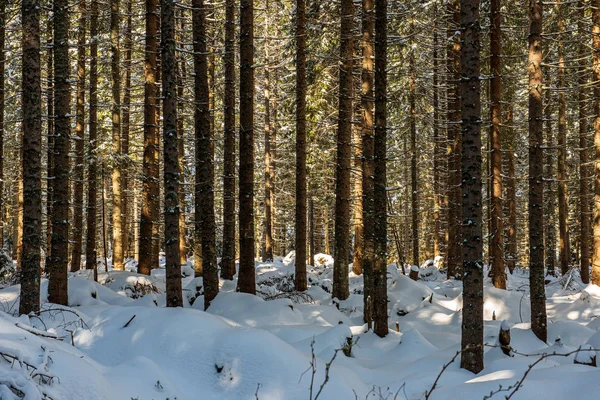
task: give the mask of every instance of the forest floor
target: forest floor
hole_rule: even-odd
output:
[[[165,309],[164,269],[155,270],[151,278],[135,273],[135,265],[129,262],[127,271],[102,271],[96,284],[86,270],[69,275],[69,308],[47,303],[47,280],[42,280],[42,311],[35,315],[17,317],[19,285],[0,288],[0,376],[0,400],[22,399],[86,400],[289,399],[482,399],[486,398],[561,399],[588,396],[595,399],[600,388],[600,369],[574,363],[575,359],[584,363],[597,355],[588,348],[600,349],[600,287],[583,285],[576,270],[561,278],[554,278],[547,284],[548,343],[541,342],[530,332],[530,313],[527,271],[518,270],[508,277],[509,291],[495,289],[488,278],[485,283],[485,369],[476,375],[459,368],[460,358],[455,356],[460,347],[462,289],[460,281],[448,280],[430,263],[420,267],[420,281],[412,281],[393,265],[388,266],[390,333],[385,339],[377,338],[363,323],[362,277],[350,273],[350,298],[336,306],[331,299],[332,257],[319,255],[317,266],[309,268],[309,289],[305,294],[293,293],[293,257],[279,258],[274,263],[256,263],[259,297],[235,292],[236,281],[221,281],[221,292],[205,313],[200,278],[194,278],[190,264],[184,268],[183,288],[186,305],[183,309]],[[500,325],[511,328],[513,354],[507,357],[497,345]]]

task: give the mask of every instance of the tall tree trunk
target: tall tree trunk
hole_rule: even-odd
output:
[[[372,319],[372,309],[374,297],[373,277],[374,249],[374,177],[375,173],[374,166],[374,63],[374,29],[375,23],[374,0],[362,0],[362,65],[361,78],[362,82],[361,95],[362,126],[361,130],[363,163],[362,168],[362,196],[363,251],[362,264],[364,287],[363,297],[364,313],[364,322],[370,323]],[[355,252],[355,263],[357,258]]]
[[[302,291],[307,290],[306,265],[306,228],[307,210],[306,205],[307,201],[306,180],[306,87],[306,0],[296,0],[296,7],[296,128],[296,193],[295,216],[295,248],[296,252],[295,273],[295,290]]]
[[[547,321],[545,303],[544,260],[544,254],[543,231],[544,227],[543,202],[543,142],[542,119],[542,97],[543,89],[541,64],[542,60],[542,37],[543,6],[541,0],[530,0],[529,61],[529,195],[528,209],[529,221],[530,275],[532,330],[537,337],[545,343],[547,336]]]
[[[594,84],[594,110],[595,114],[594,129],[594,194],[593,227],[593,242],[592,265],[592,283],[600,287],[600,85]],[[600,0],[592,0],[592,10],[593,26],[592,30],[593,38],[593,82],[600,82]]]
[[[97,145],[98,123],[97,119],[98,107],[98,95],[97,91],[98,81],[98,59],[97,55],[98,47],[98,5],[97,0],[91,0],[90,13],[90,64],[89,129],[88,166],[87,216],[86,257],[86,269],[93,269],[97,274],[97,242],[96,238],[97,224],[97,166],[98,162],[97,153]]]
[[[176,46],[175,33],[175,7],[174,0],[161,0],[161,51],[163,118],[164,174],[164,223],[166,270],[166,298],[168,307],[183,307],[181,275],[181,265],[179,261],[179,211],[178,202],[179,180],[177,137],[177,104],[176,63],[175,50]]]
[[[254,0],[240,0],[240,138],[239,185],[239,230],[240,252],[238,286],[239,291],[252,294],[256,293],[254,229],[254,196],[253,192],[254,178],[254,63]]]
[[[589,199],[590,195],[590,191],[588,180],[591,176],[591,172],[588,164],[589,160],[588,148],[589,144],[587,138],[588,125],[587,100],[586,96],[588,79],[587,69],[588,65],[586,58],[588,54],[587,42],[579,41],[579,64],[578,68],[579,72],[578,85],[579,139],[580,155],[579,206],[581,226],[581,276],[583,283],[589,284],[589,271],[591,263],[591,232],[590,209]],[[582,38],[586,33],[586,29],[584,21],[586,8],[584,0],[578,0],[579,15],[577,26],[578,33]]]
[[[314,201],[312,193],[312,186],[308,198],[308,218],[309,222],[308,225],[309,232],[308,236],[309,242],[309,259],[310,265],[314,265],[315,254],[317,254],[315,250],[317,246],[316,241],[317,240],[316,235],[316,228],[314,206]]]
[[[113,239],[112,243],[113,257],[112,261],[113,269],[118,270],[124,270],[123,259],[123,229],[122,224],[123,220],[122,197],[122,164],[121,125],[121,102],[120,51],[120,0],[111,0],[110,28],[111,46],[111,84],[112,88],[111,92],[112,96],[111,101],[112,127],[112,149],[114,157],[112,175],[113,205],[112,219],[113,231]]]
[[[339,110],[337,138],[337,146],[335,218],[335,237],[333,297],[344,301],[349,295],[348,268],[348,257],[350,253],[349,232],[350,226],[350,178],[352,155],[352,129],[353,109],[352,105],[353,95],[353,28],[354,6],[352,0],[341,0],[340,58],[341,60],[339,72]]]
[[[480,21],[479,0],[461,0],[461,38],[463,43],[461,51],[461,76],[462,154],[462,183],[463,199],[462,203],[463,233],[462,257],[463,261],[463,291],[464,305],[462,313],[461,367],[478,374],[483,368],[483,333],[483,252],[482,229],[483,222],[482,209],[482,157],[481,150],[482,144],[480,128],[481,118],[480,83]]]
[[[158,234],[159,202],[159,176],[158,115],[157,60],[158,47],[157,43],[158,25],[158,15],[157,0],[146,0],[146,14],[145,63],[144,69],[145,75],[144,98],[144,142],[142,200],[139,241],[139,259],[138,272],[149,275],[152,269],[158,267],[158,248],[155,244]]]
[[[449,23],[447,34],[448,39],[451,44],[448,49],[447,61],[450,74],[448,85],[448,125],[447,129],[448,141],[448,226],[447,249],[447,278],[460,278],[462,274],[461,234],[462,212],[461,206],[462,196],[462,190],[460,185],[461,167],[461,136],[460,131],[461,111],[461,95],[460,78],[461,68],[460,61],[461,41],[459,28],[460,22],[460,5],[459,0],[455,0],[447,2],[448,12],[452,19]]]
[[[565,93],[565,61],[563,43],[562,37],[565,31],[563,12],[564,7],[560,0],[557,2],[558,14],[558,27],[560,35],[558,37],[558,62],[559,66],[558,71],[559,80],[558,84],[559,88],[558,101],[559,105],[558,126],[558,193],[559,213],[560,261],[561,273],[564,274],[568,273],[570,258],[570,243],[569,238],[568,215],[567,164],[566,156],[567,150],[566,136],[567,132],[566,121],[566,117],[567,107]]]
[[[225,82],[224,95],[224,151],[223,174],[223,245],[221,267],[221,277],[228,280],[232,280],[235,274],[235,77],[235,0],[226,0],[225,42],[224,67]]]
[[[85,90],[86,37],[87,9],[85,0],[81,0],[79,4],[79,10],[80,14],[78,26],[77,79],[77,86],[75,140],[74,175],[73,212],[73,220],[71,270],[79,270],[81,267],[83,228],[84,182],[84,158]]]
[[[418,188],[417,153],[416,138],[416,78],[415,55],[416,48],[411,45],[411,49],[409,53],[409,85],[410,129],[411,185],[411,231],[412,253],[412,261],[413,265],[419,265],[419,211]],[[410,26],[411,38],[413,37],[414,31],[414,21],[411,17]]]
[[[434,6],[433,56],[433,156],[433,174],[434,184],[433,188],[434,192],[433,206],[434,206],[433,216],[434,220],[433,242],[433,257],[441,256],[441,227],[440,212],[442,205],[441,182],[440,172],[441,168],[440,129],[440,88],[438,51],[439,43],[439,30],[438,1]]]
[[[180,186],[178,196],[178,204],[180,209],[179,220],[179,260],[182,265],[187,263],[186,229],[185,214],[186,207],[185,206],[186,189],[187,185],[185,170],[185,129],[184,122],[185,108],[184,93],[186,76],[185,57],[182,52],[178,52],[177,57],[177,82],[178,104],[177,102],[179,116],[177,124],[178,136],[178,166],[181,179],[183,183]],[[184,33],[186,29],[185,24],[185,17],[184,10],[181,8],[179,17],[180,23],[179,27],[180,31],[180,41],[184,40]]]
[[[387,19],[387,0],[375,0],[375,30],[376,34],[375,45],[375,127],[374,150],[374,167],[375,171],[374,184],[374,258],[373,266],[374,272],[374,298],[373,302],[374,316],[374,332],[381,337],[387,336],[388,330],[387,299],[387,173],[386,169],[387,153]]]
[[[491,45],[490,66],[492,76],[490,82],[490,111],[492,124],[490,129],[491,159],[492,186],[491,191],[491,231],[490,262],[493,275],[493,283],[496,288],[506,289],[506,280],[504,259],[503,230],[502,185],[502,156],[501,133],[500,129],[502,117],[502,109],[501,105],[502,95],[502,85],[501,78],[502,74],[501,57],[502,52],[501,31],[502,17],[500,0],[491,0],[491,10],[490,17],[491,21],[490,40]]]
[[[265,133],[264,140],[265,155],[264,153],[265,168],[264,177],[265,181],[264,222],[265,239],[264,244],[264,257],[263,261],[269,262],[273,260],[273,239],[272,198],[272,180],[271,182],[272,174],[271,132],[272,128],[271,119],[271,88],[269,38],[269,13],[272,12],[269,8],[269,1],[266,0],[265,7],[267,13],[265,16],[264,37],[265,64],[264,73],[264,102],[265,112],[264,129]]]
[[[130,204],[130,198],[133,191],[130,187],[129,169],[130,165],[129,158],[130,127],[131,111],[131,80],[132,58],[132,6],[133,0],[127,0],[126,4],[127,10],[127,20],[124,38],[124,61],[125,77],[123,99],[121,143],[121,153],[123,161],[122,166],[122,234],[123,259],[130,255],[130,234],[129,223],[131,219]]]
[[[509,97],[508,102],[506,130],[508,138],[507,155],[507,183],[506,187],[508,208],[507,246],[507,254],[505,255],[507,260],[507,265],[511,274],[515,270],[518,249],[517,234],[518,225],[517,222],[517,213],[516,200],[517,190],[515,172],[515,141],[516,139],[514,129],[514,115],[512,97]]]
[[[4,152],[3,147],[5,131],[4,130],[4,113],[5,109],[4,105],[5,97],[5,76],[5,57],[0,57],[0,247],[4,249],[5,214],[4,185]],[[6,0],[0,0],[0,50],[1,54],[4,54],[5,42],[6,10]],[[39,33],[39,25],[38,27],[38,35]]]
[[[552,92],[549,90],[545,92],[544,118],[545,142],[546,153],[545,157],[544,212],[545,223],[544,224],[544,239],[545,261],[545,267],[549,275],[555,275],[556,251],[556,197],[555,184],[554,161],[554,152],[555,146],[553,138],[553,132],[552,119],[553,105]],[[550,77],[546,72],[546,77],[548,84],[552,83]]]
[[[194,67],[195,71],[194,93],[195,97],[195,109],[196,161],[196,167],[195,216],[200,218],[199,224],[202,228],[200,232],[196,231],[196,241],[201,241],[204,291],[204,306],[206,310],[218,293],[219,288],[218,269],[216,253],[216,232],[214,208],[214,167],[211,146],[212,139],[211,130],[209,94],[207,44],[206,25],[206,8],[204,0],[193,0]]]
[[[68,193],[69,179],[69,166],[70,106],[70,97],[68,39],[69,24],[68,5],[67,0],[54,0],[54,65],[55,87],[54,105],[55,113],[55,128],[53,190],[53,201],[51,255],[47,268],[49,277],[48,294],[48,302],[64,305],[68,305],[67,274],[68,269],[69,199]]]
[[[51,181],[54,171],[54,74],[53,25],[53,20],[48,17],[47,26],[47,38],[46,42],[47,48],[47,85],[46,89],[47,95],[47,162],[46,170],[47,174],[46,218],[46,260],[51,256],[52,217],[53,209],[53,186]]]
[[[23,0],[21,4],[22,34],[23,53],[22,60],[23,155],[24,159],[22,166],[25,196],[23,222],[25,230],[22,253],[20,302],[19,313],[26,314],[40,310],[40,278],[42,209],[41,200],[42,196],[41,185],[41,75],[40,52],[40,8],[36,0]],[[4,33],[6,17],[6,2],[1,0],[0,11],[2,26],[2,42],[4,42]]]

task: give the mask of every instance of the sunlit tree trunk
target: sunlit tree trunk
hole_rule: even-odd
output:
[[[79,270],[81,266],[83,231],[83,207],[84,203],[83,199],[84,193],[84,137],[85,115],[85,74],[86,52],[86,29],[87,13],[86,0],[81,0],[79,4],[78,40],[77,65],[76,111],[75,142],[74,174],[73,209],[73,226],[71,270]]]

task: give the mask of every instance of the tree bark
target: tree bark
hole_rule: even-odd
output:
[[[164,176],[164,223],[166,270],[166,298],[168,307],[183,307],[181,275],[181,265],[179,261],[179,207],[178,203],[179,179],[177,136],[177,104],[176,63],[175,50],[176,46],[175,29],[174,0],[161,0],[161,54],[163,113]]]
[[[296,252],[295,271],[295,289],[299,291],[307,290],[306,265],[307,217],[306,164],[306,68],[306,0],[296,0],[296,7],[296,187],[295,222],[295,248]]]
[[[123,62],[125,71],[124,84],[122,118],[121,146],[122,164],[122,234],[123,260],[130,255],[131,231],[128,226],[131,220],[130,198],[133,191],[130,187],[130,168],[129,149],[130,137],[131,103],[132,55],[132,6],[133,0],[126,0],[126,11],[127,19],[124,38],[124,58]]]
[[[507,122],[508,143],[507,150],[507,183],[506,187],[508,207],[507,247],[507,253],[505,256],[507,260],[507,265],[511,274],[515,269],[518,252],[517,231],[518,227],[517,220],[517,190],[515,172],[515,145],[514,116],[512,97],[508,99]]]
[[[27,314],[39,310],[40,304],[40,278],[42,209],[41,200],[42,196],[41,185],[41,75],[40,52],[40,9],[36,0],[23,0],[21,4],[22,32],[22,42],[23,46],[22,65],[23,148],[24,160],[22,166],[25,196],[24,211],[23,215],[25,232],[24,236],[22,254],[20,302],[19,314]],[[6,2],[2,1],[0,12],[2,20],[2,41],[3,43],[6,15]]]
[[[208,70],[207,38],[206,31],[206,6],[203,0],[193,0],[194,67],[195,71],[194,87],[195,101],[195,110],[194,119],[196,142],[196,167],[195,216],[201,220],[195,226],[201,226],[200,231],[196,230],[196,241],[201,241],[204,291],[204,306],[206,310],[218,293],[219,289],[218,269],[216,253],[216,232],[214,208],[214,166],[211,148],[212,136],[210,116]]]
[[[51,181],[54,171],[54,74],[53,25],[53,20],[49,18],[47,22],[47,37],[46,41],[47,49],[47,85],[46,89],[47,95],[47,151],[47,164],[46,168],[47,176],[46,217],[46,260],[51,256],[52,219],[53,207],[53,186]],[[17,247],[20,245],[17,242]]]
[[[238,286],[239,291],[252,294],[256,294],[254,222],[254,196],[253,192],[254,176],[254,64],[254,0],[240,0],[240,7],[240,138],[239,185],[239,230],[240,252]]]
[[[68,39],[69,24],[68,5],[67,0],[54,0],[54,65],[55,87],[54,93],[55,127],[53,189],[53,201],[51,255],[47,267],[47,272],[49,276],[48,293],[49,302],[68,306],[67,273],[68,269],[69,199],[68,191],[69,183],[69,166],[70,106],[70,97]]]
[[[461,81],[462,161],[462,185],[463,199],[462,203],[463,229],[462,235],[463,239],[462,251],[463,267],[463,291],[464,305],[462,313],[461,367],[477,374],[483,369],[483,327],[483,252],[482,229],[483,222],[482,209],[482,157],[481,150],[482,144],[480,127],[481,121],[480,80],[480,19],[479,0],[461,0],[460,11],[462,48],[461,49]]]
[[[419,210],[418,187],[417,153],[416,136],[416,76],[415,57],[414,53],[417,49],[412,46],[413,43],[411,39],[411,49],[409,52],[409,92],[410,136],[410,153],[411,187],[411,233],[412,255],[412,261],[413,265],[419,265]],[[414,20],[411,18],[410,25],[411,38],[412,38],[414,33]]]
[[[542,119],[542,97],[543,89],[541,64],[542,60],[542,32],[543,10],[542,2],[538,0],[530,0],[529,61],[529,200],[528,204],[529,226],[530,272],[530,294],[532,321],[532,331],[539,339],[545,342],[547,338],[547,321],[545,303],[544,260],[544,254],[543,231],[544,227],[543,202],[543,142]]]
[[[335,218],[335,237],[333,297],[343,301],[349,297],[348,266],[348,257],[350,253],[349,232],[350,226],[350,178],[352,154],[352,129],[353,109],[352,105],[353,95],[353,28],[354,6],[352,0],[341,0],[340,53],[339,86],[339,110],[337,137],[337,146]]]
[[[87,219],[86,254],[86,269],[93,269],[97,275],[97,241],[96,237],[97,225],[97,144],[98,123],[97,119],[98,107],[98,95],[97,91],[98,79],[98,60],[97,56],[98,46],[98,5],[97,0],[91,0],[90,11],[90,62],[89,129],[88,164]]]
[[[434,20],[433,43],[433,147],[433,176],[434,184],[433,189],[434,193],[433,210],[434,225],[433,230],[433,257],[441,256],[441,228],[440,211],[442,207],[441,178],[441,165],[440,126],[440,95],[439,58],[439,28],[438,3],[436,2],[434,6]]]
[[[492,175],[491,202],[490,262],[491,266],[493,283],[496,288],[506,289],[506,280],[504,259],[503,230],[502,185],[502,156],[501,133],[502,108],[501,104],[502,98],[502,71],[501,58],[502,50],[501,31],[502,17],[500,0],[491,0],[491,10],[490,17],[491,21],[490,40],[491,44],[490,67],[492,76],[490,82],[490,101],[491,127],[490,131],[491,155],[491,171]]]
[[[556,251],[556,196],[555,183],[554,160],[554,152],[555,146],[553,138],[553,128],[552,124],[553,104],[552,93],[549,89],[545,94],[544,117],[545,153],[545,162],[544,203],[544,237],[545,267],[549,275],[555,275]],[[546,73],[547,83],[551,82],[549,74]]]
[[[221,266],[221,277],[228,280],[232,280],[235,274],[235,0],[226,0],[225,43],[224,66],[225,83],[224,94],[224,150],[223,173],[223,246]]]
[[[73,204],[73,220],[71,270],[79,270],[81,266],[83,231],[84,177],[84,158],[85,92],[85,84],[86,42],[87,7],[85,0],[81,0],[79,4],[79,11],[80,13],[78,25],[77,73],[76,116],[75,137],[74,177]]]
[[[559,88],[558,99],[559,106],[558,125],[558,192],[559,214],[560,262],[561,272],[563,275],[568,272],[570,259],[570,242],[569,237],[568,214],[567,164],[566,156],[567,150],[566,136],[567,132],[566,122],[567,104],[564,90],[566,85],[565,78],[565,60],[562,36],[565,31],[562,2],[558,0],[557,4],[558,12],[558,27],[560,35],[558,37],[558,72],[559,80],[558,84]]]
[[[594,84],[594,110],[595,114],[594,127],[594,194],[593,227],[593,242],[592,265],[592,283],[600,287],[600,85]],[[600,0],[592,0],[592,10],[593,26],[592,30],[593,38],[593,82],[600,82]]]
[[[361,95],[362,125],[361,133],[362,139],[362,154],[363,158],[362,173],[362,208],[363,242],[362,268],[364,285],[363,298],[364,309],[370,311],[364,313],[364,322],[369,323],[371,318],[369,314],[373,304],[374,294],[373,278],[374,248],[374,177],[375,173],[374,166],[374,48],[375,10],[374,0],[362,0],[362,69],[361,74],[362,86]],[[355,263],[357,258],[355,252]]]
[[[448,125],[447,129],[448,141],[448,215],[447,260],[447,278],[458,278],[462,277],[461,233],[462,209],[461,211],[462,190],[460,185],[461,167],[461,136],[460,132],[461,108],[461,95],[460,78],[461,68],[460,61],[461,41],[459,28],[460,22],[460,5],[459,0],[455,0],[447,2],[448,13],[452,19],[449,23],[447,34],[448,40],[451,45],[448,49],[447,60],[450,73],[448,85]]]
[[[145,49],[145,63],[144,70],[145,74],[144,97],[144,143],[143,166],[142,204],[141,211],[139,243],[139,257],[138,272],[143,274],[150,275],[151,270],[158,267],[158,248],[155,244],[158,238],[159,198],[159,173],[158,116],[157,59],[158,47],[157,43],[158,25],[158,15],[157,0],[146,0],[146,26]]]
[[[4,248],[5,215],[4,184],[4,152],[3,148],[4,142],[4,113],[5,109],[4,105],[5,97],[5,57],[0,57],[0,247]],[[0,0],[0,52],[4,53],[5,43],[6,9],[6,0]],[[39,25],[38,27],[38,35],[39,33]]]
[[[374,332],[380,337],[384,337],[388,334],[387,295],[387,172],[386,168],[387,154],[387,25],[387,0],[375,0],[375,127],[374,150],[374,166],[375,170],[374,183],[374,275],[374,297],[373,301],[374,323]]]
[[[580,152],[579,206],[581,226],[581,276],[583,283],[589,284],[589,273],[591,262],[591,242],[590,199],[590,189],[588,180],[591,176],[591,172],[589,166],[588,142],[587,137],[588,126],[587,101],[586,97],[588,78],[587,70],[588,64],[586,58],[588,54],[587,42],[579,41],[579,62],[578,69],[579,75],[578,82],[579,142]],[[585,19],[585,11],[584,0],[579,0],[578,4],[579,12],[579,16],[577,24],[578,34],[582,36],[586,34],[584,21]]]

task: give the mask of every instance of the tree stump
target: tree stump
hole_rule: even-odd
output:
[[[504,320],[501,325],[499,335],[499,342],[502,350],[504,354],[509,356],[511,351],[510,343],[511,337],[510,332],[510,328],[509,323],[505,320]]]

